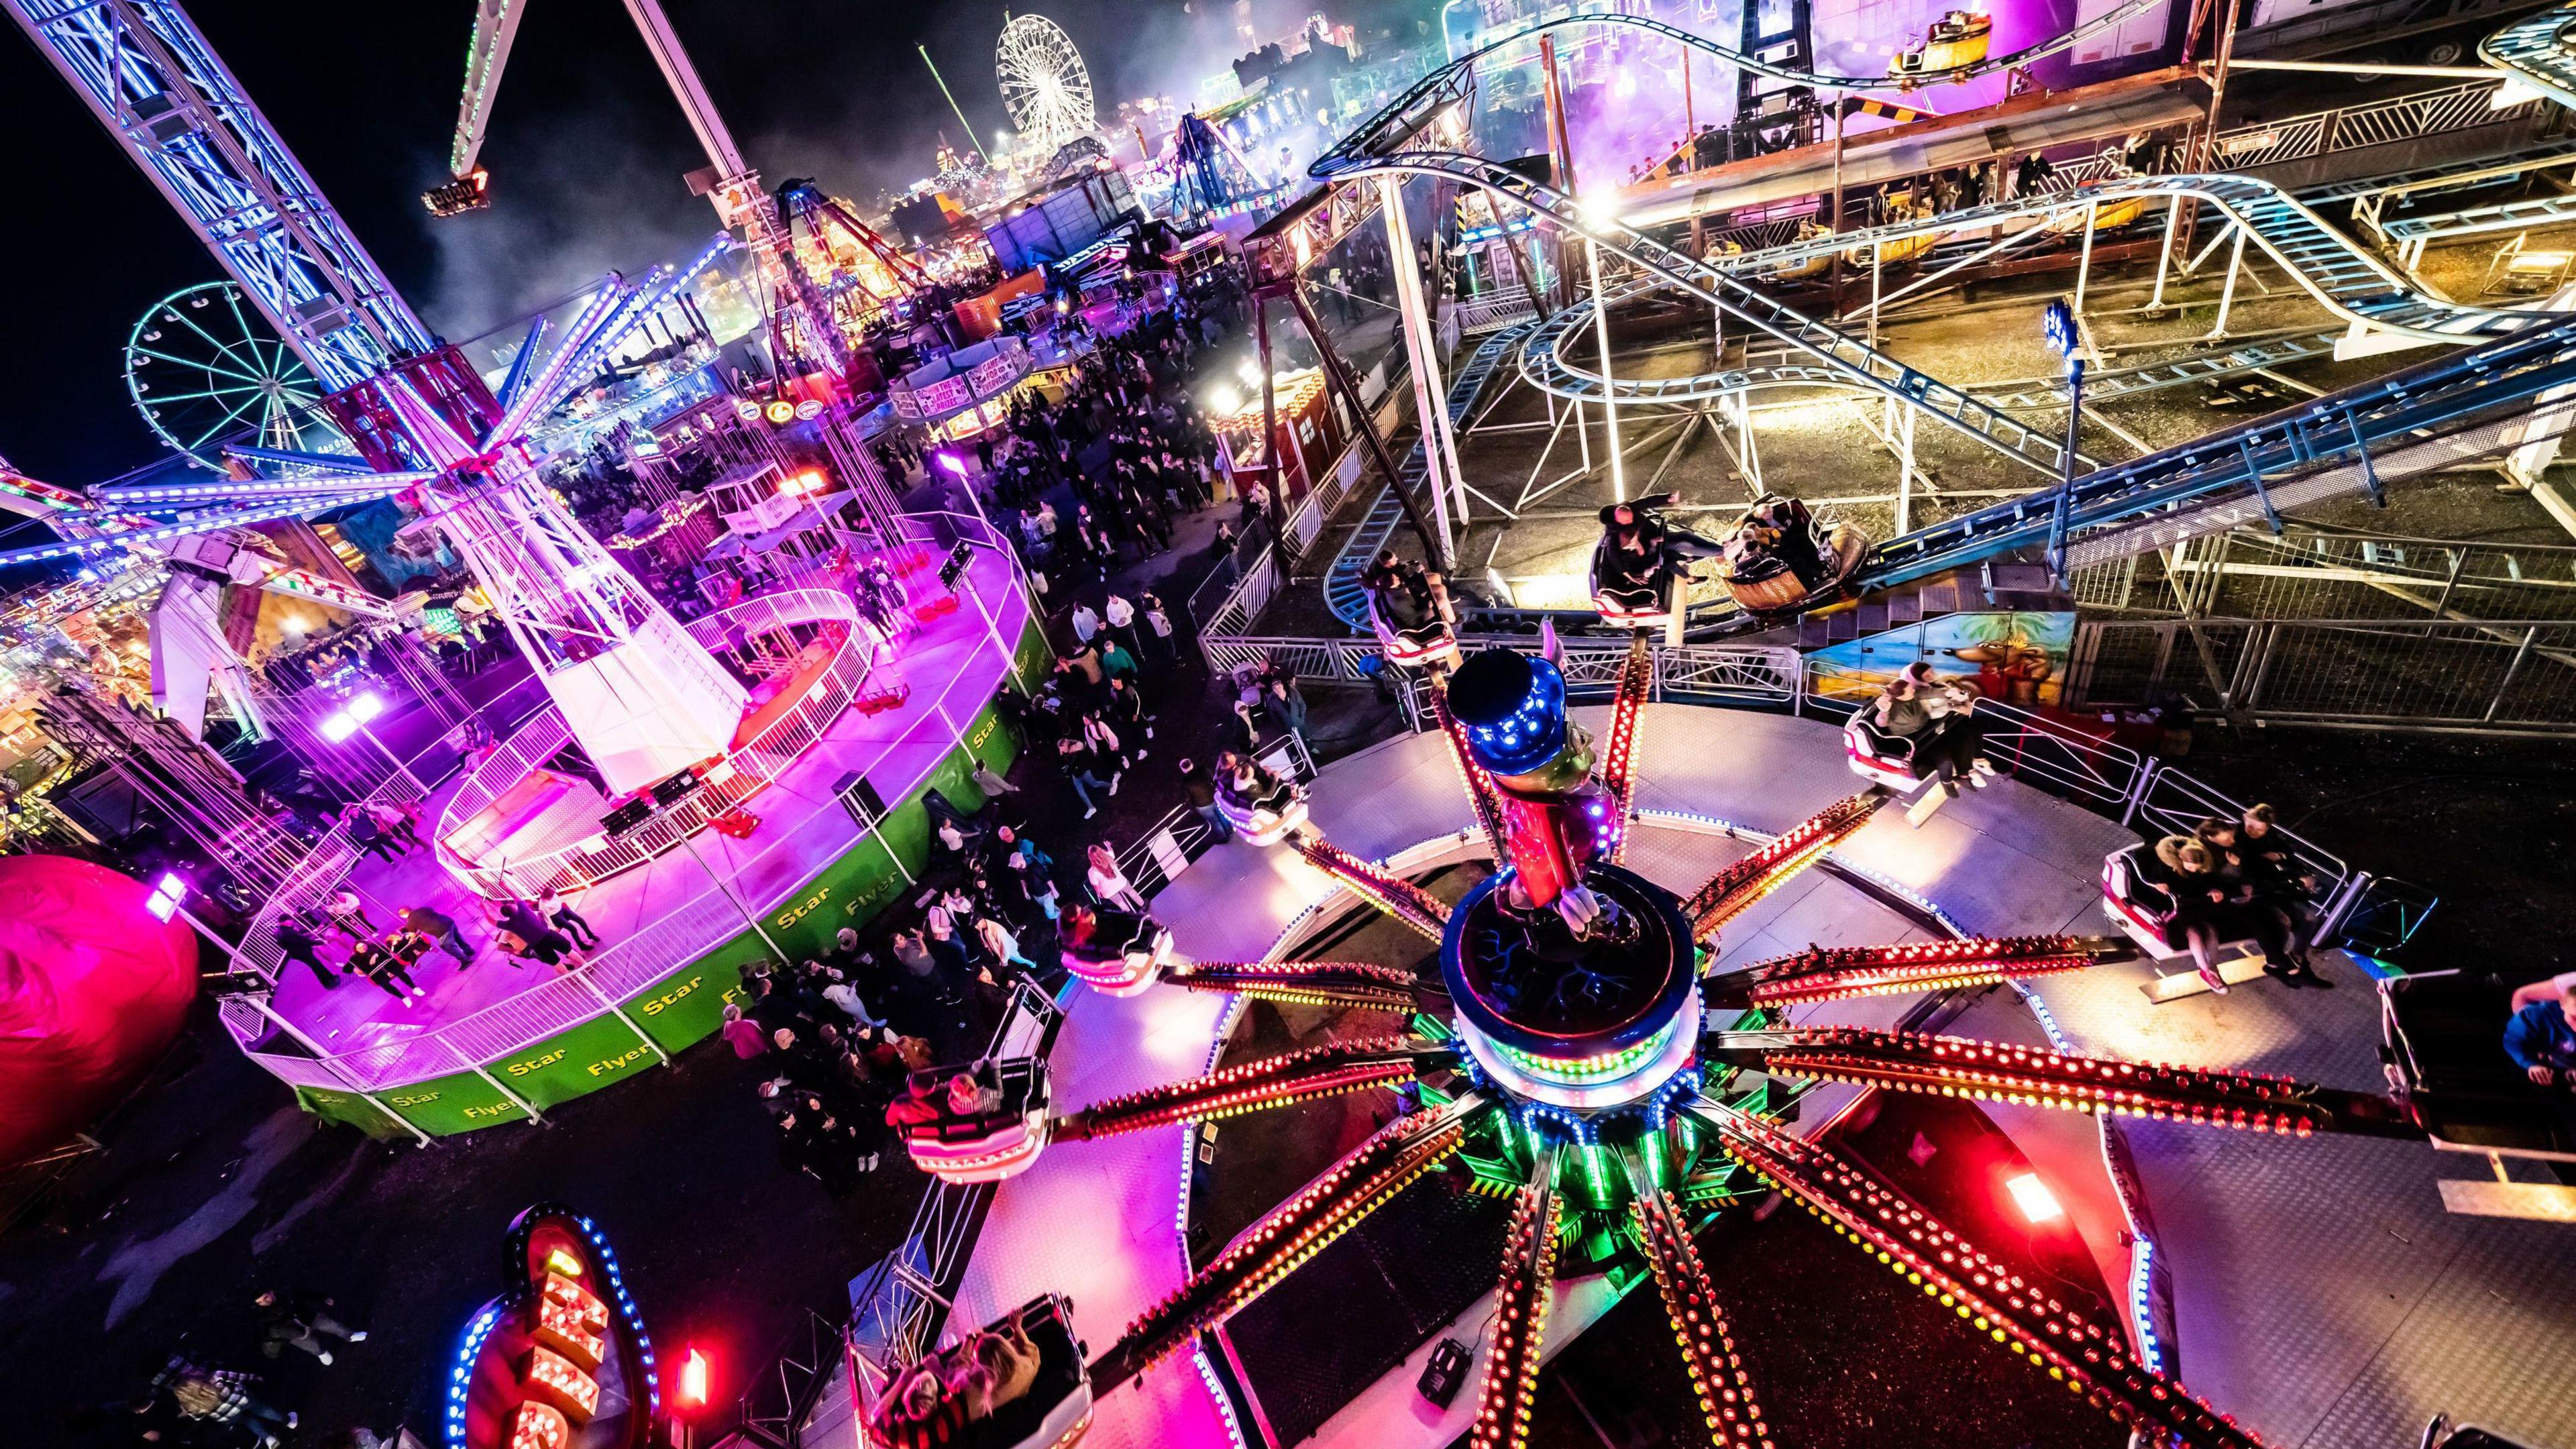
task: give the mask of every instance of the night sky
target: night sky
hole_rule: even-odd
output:
[[[462,339],[576,290],[610,268],[632,270],[700,246],[715,230],[714,210],[679,182],[705,160],[618,0],[527,0],[481,158],[495,178],[492,211],[433,222],[417,196],[444,176],[473,14],[470,0],[356,6],[319,0],[191,0],[191,15],[388,274],[435,331]],[[120,352],[133,322],[157,298],[223,273],[30,41],[11,23],[0,32],[0,127],[13,157],[8,225],[0,225],[0,273],[14,280],[0,357],[0,454],[28,473],[78,487],[164,456],[125,396]],[[1001,4],[825,0],[665,0],[666,8],[746,154],[770,181],[803,174],[862,198],[927,173],[936,133],[958,129],[913,48],[925,41],[984,140],[1006,123],[992,71],[993,43],[1005,19]],[[1104,117],[1122,97],[1184,90],[1238,52],[1229,21],[1205,0],[1049,0],[1036,10],[1065,26],[1085,54]],[[1264,38],[1293,27],[1313,0],[1260,0]]]

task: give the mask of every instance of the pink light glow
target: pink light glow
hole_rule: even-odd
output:
[[[2036,1173],[2024,1172],[2007,1180],[2004,1186],[2023,1216],[2034,1225],[2056,1220],[2064,1216],[2064,1209],[2050,1188]]]

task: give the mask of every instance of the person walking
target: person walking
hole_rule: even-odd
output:
[[[1106,843],[1094,843],[1087,851],[1087,880],[1095,898],[1104,905],[1144,915],[1148,909],[1147,902],[1120,869],[1112,852]]]
[[[988,800],[1011,794],[1018,793],[1019,787],[1010,783],[987,762],[978,758],[970,775],[973,782]]]
[[[362,850],[388,862],[400,861],[403,854],[399,843],[387,836],[371,815],[360,805],[353,805],[343,814],[343,823],[350,840]]]
[[[427,994],[412,978],[407,964],[393,951],[371,939],[361,939],[353,947],[346,968],[351,974],[363,974],[407,1009]]]
[[[460,972],[470,966],[475,956],[475,948],[466,942],[453,919],[440,911],[424,907],[404,907],[397,910],[397,916],[407,930],[418,934],[445,950],[457,962]]]

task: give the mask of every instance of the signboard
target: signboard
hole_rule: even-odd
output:
[[[592,1220],[561,1204],[541,1204],[525,1210],[511,1223],[503,1260],[503,1291],[470,1320],[449,1375],[444,1421],[445,1449],[646,1449],[661,1401],[652,1349],[613,1254]]]

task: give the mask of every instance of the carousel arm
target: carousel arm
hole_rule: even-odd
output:
[[[1562,1205],[1554,1190],[1557,1150],[1550,1144],[1539,1151],[1531,1179],[1519,1192],[1507,1235],[1495,1298],[1492,1336],[1477,1412],[1467,1442],[1471,1449],[1524,1449],[1528,1438],[1552,1297]]]
[[[1435,716],[1449,744],[1452,762],[1471,802],[1494,861],[1507,861],[1506,833],[1498,789],[1490,772],[1476,760],[1469,746],[1465,729],[1450,709],[1445,679],[1435,676],[1429,681],[1427,692]]]
[[[1274,1002],[1412,1011],[1417,1005],[1426,987],[1410,970],[1359,962],[1290,961],[1243,963],[1173,962],[1162,967],[1161,982],[1197,991],[1240,994]]]
[[[1455,1065],[1457,1051],[1410,1037],[1380,1037],[1325,1044],[1223,1069],[1199,1078],[1123,1095],[1056,1119],[1050,1128],[1053,1141],[1080,1141],[1145,1130],[1187,1120],[1211,1120],[1347,1092],[1414,1082],[1424,1073]]]
[[[1754,1449],[1770,1443],[1768,1428],[1707,1273],[1698,1256],[1686,1216],[1671,1193],[1656,1182],[1644,1156],[1633,1147],[1622,1154],[1634,1194],[1630,1207],[1639,1243],[1654,1274],[1707,1427],[1710,1443],[1718,1449]]]
[[[2403,1138],[2422,1136],[2403,1104],[2383,1096],[2332,1089],[2277,1076],[2068,1055],[2025,1046],[1955,1037],[1838,1027],[1711,1034],[1705,1041],[1710,1058],[1774,1075],[1865,1085],[2099,1114],[2132,1116],[2305,1137],[2320,1132]]]
[[[1758,962],[1711,978],[1705,988],[1710,1004],[1733,1007],[1778,1006],[1831,999],[1971,987],[2133,959],[2137,952],[2124,939],[2088,936],[2027,936],[2000,938],[1972,938],[1847,948],[1815,948]]]
[[[1776,889],[1860,829],[1890,797],[1874,788],[1839,800],[1781,834],[1771,842],[1717,872],[1682,905],[1682,913],[1691,924],[1695,939],[1705,940],[1728,921]]]
[[[1436,941],[1442,939],[1450,907],[1417,886],[1372,863],[1367,863],[1314,835],[1296,836],[1296,848],[1307,861],[1395,919]]]
[[[1608,852],[1610,864],[1622,864],[1630,831],[1629,822],[1634,806],[1635,740],[1638,717],[1653,683],[1654,663],[1649,636],[1642,631],[1632,634],[1630,650],[1622,666],[1600,773],[1603,786],[1612,796],[1617,819]]]
[[[1289,1274],[1460,1147],[1469,1121],[1489,1105],[1483,1097],[1471,1093],[1445,1105],[1410,1114],[1388,1125],[1250,1228],[1170,1296],[1138,1318],[1088,1369],[1095,1393],[1104,1393],[1138,1376],[1200,1332],[1217,1325]]]
[[[2262,1441],[2185,1391],[2178,1382],[2136,1361],[2120,1328],[2056,1298],[1985,1253],[1836,1150],[1703,1098],[1692,1111],[1718,1132],[1724,1152],[1770,1185],[1984,1333],[2150,1441],[2204,1449],[2257,1449]]]

